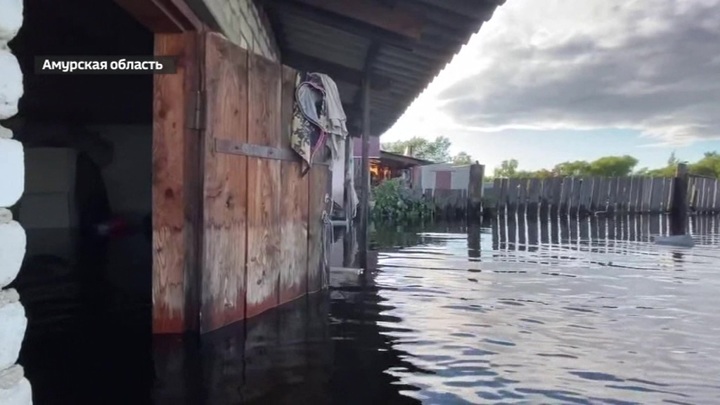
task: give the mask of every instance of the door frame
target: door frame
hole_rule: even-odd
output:
[[[199,268],[202,231],[202,158],[203,152],[201,123],[197,115],[201,98],[203,51],[201,37],[208,27],[185,0],[113,0],[123,9],[154,34],[154,56],[176,56],[178,69],[175,74],[155,75],[153,84],[152,231],[152,300],[153,334],[179,334],[198,331],[200,314]]]

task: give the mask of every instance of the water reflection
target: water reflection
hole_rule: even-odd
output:
[[[720,278],[716,270],[720,261],[717,218],[695,218],[691,228],[698,245],[690,249],[657,246],[647,243],[650,236],[667,233],[665,217],[592,218],[582,221],[531,222],[523,218],[502,219],[480,230],[480,246],[476,247],[476,229],[458,227],[443,233],[434,228],[422,233],[414,245],[381,252],[374,280],[379,296],[389,308],[383,315],[396,321],[388,324],[391,330],[384,332],[398,338],[394,343],[422,373],[406,368],[393,369],[391,373],[419,389],[405,394],[428,402],[465,403],[522,401],[532,403],[712,403],[720,394],[720,386],[715,377],[719,371],[720,345],[717,340]]]
[[[720,396],[720,342],[716,337],[720,331],[719,235],[717,218],[695,218],[690,227],[698,245],[691,249],[655,246],[646,242],[650,235],[668,233],[664,217],[539,221],[522,218],[503,219],[482,225],[444,223],[418,228],[377,228],[373,234],[373,270],[362,274],[349,269],[356,252],[352,237],[342,236],[335,245],[331,292],[304,298],[247,322],[197,338],[151,338],[148,304],[142,304],[139,274],[134,282],[109,281],[108,276],[72,279],[60,264],[45,274],[65,274],[65,284],[46,285],[43,293],[66,306],[48,314],[43,322],[42,305],[32,304],[29,331],[21,359],[34,390],[35,404],[226,404],[249,403],[267,404],[468,403],[708,403]],[[101,302],[81,293],[101,284],[106,292],[126,286]],[[102,270],[115,260],[83,259]],[[123,250],[108,246],[108,254]]]

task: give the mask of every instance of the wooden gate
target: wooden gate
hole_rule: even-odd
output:
[[[179,97],[191,104],[197,99],[197,109],[188,106],[189,111],[201,117],[198,131],[188,133],[201,141],[196,153],[200,164],[192,166],[185,155],[165,156],[158,167],[162,173],[171,171],[173,161],[187,173],[195,172],[200,184],[194,188],[180,183],[172,196],[163,191],[164,179],[160,179],[154,192],[156,217],[176,200],[188,201],[184,206],[201,204],[198,232],[185,232],[186,237],[195,239],[198,243],[186,242],[181,247],[172,246],[172,240],[155,237],[153,289],[155,332],[178,333],[193,328],[192,317],[198,317],[200,332],[207,332],[250,317],[322,288],[322,225],[325,197],[330,191],[331,179],[328,162],[315,164],[307,175],[301,177],[301,161],[289,145],[296,72],[275,62],[248,52],[215,33],[198,34],[200,82],[196,97],[187,97],[194,87],[185,85]],[[166,119],[163,101],[156,105],[156,113],[173,129],[178,122]],[[177,321],[177,308],[184,308],[181,321]],[[173,153],[171,145],[166,147],[168,155]],[[185,223],[196,221],[186,215]],[[176,284],[181,287],[178,299]],[[180,99],[172,105],[177,109]],[[187,197],[198,194],[197,199]]]
[[[218,34],[208,33],[205,40],[204,86],[206,101],[206,129],[204,135],[204,223],[202,269],[202,296],[201,329],[207,331],[253,316],[320,288],[322,212],[330,178],[328,164],[316,164],[307,176],[302,176],[300,158],[291,150],[289,136],[295,87],[295,71],[236,46]]]

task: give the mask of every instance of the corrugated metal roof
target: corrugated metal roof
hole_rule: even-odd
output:
[[[394,0],[390,2],[398,9],[408,11],[420,16],[424,23],[420,40],[398,44],[392,35],[390,40],[379,39],[374,31],[360,30],[354,24],[327,24],[327,20],[316,17],[308,6],[303,6],[292,0],[264,1],[265,10],[270,17],[282,54],[303,55],[311,57],[317,66],[310,66],[316,70],[323,71],[320,62],[326,62],[359,71],[367,71],[377,76],[389,79],[389,84],[371,91],[370,104],[371,131],[373,135],[382,134],[393,125],[405,110],[436,76],[469,39],[505,0]],[[349,123],[357,135],[361,124],[360,88],[357,82],[349,83],[354,77],[335,78],[348,116]],[[292,61],[283,61],[294,68]]]

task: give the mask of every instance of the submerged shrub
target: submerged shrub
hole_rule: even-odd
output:
[[[409,189],[404,186],[400,179],[393,179],[384,181],[373,188],[374,204],[372,211],[372,218],[377,221],[410,223],[408,222],[417,222],[431,218],[434,212],[434,206],[431,201],[426,201],[422,196],[414,193]]]

